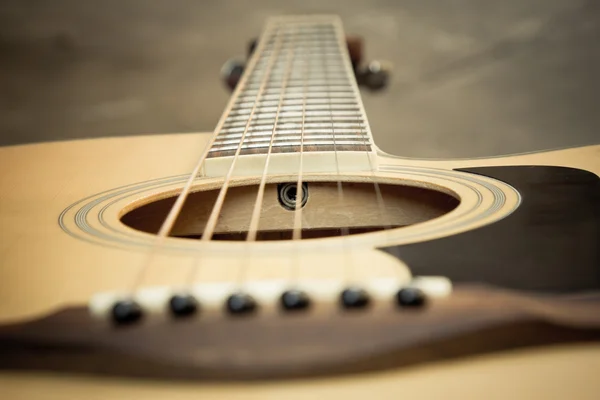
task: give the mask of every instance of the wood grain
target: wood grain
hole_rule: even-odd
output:
[[[2,262],[0,273],[0,317],[4,325],[37,318],[51,310],[73,304],[84,304],[95,292],[127,287],[144,253],[137,251],[103,247],[68,236],[58,226],[57,217],[65,207],[92,194],[138,182],[189,173],[197,158],[197,151],[208,141],[208,135],[196,134],[171,135],[74,141],[0,148],[0,220],[3,228],[0,232],[0,255]],[[319,396],[343,396],[347,398],[363,398],[374,393],[393,396],[408,395],[428,397],[466,392],[478,398],[486,395],[491,384],[503,380],[514,385],[500,387],[498,393],[516,395],[508,389],[515,388],[525,398],[545,393],[549,396],[566,393],[567,387],[578,398],[590,398],[589,394],[600,390],[598,380],[590,372],[598,369],[598,345],[586,344],[579,347],[544,347],[537,351],[488,353],[474,359],[463,349],[463,356],[451,361],[431,361],[419,366],[415,364],[344,377],[312,378],[297,381],[255,382],[250,386],[213,383],[183,384],[161,381],[129,380],[112,380],[4,372],[0,376],[2,396],[9,398],[49,398],[48,390],[63,394],[67,398],[80,398],[88,393],[97,393],[99,398],[121,395],[148,398],[197,398],[199,394],[213,398],[237,396],[252,398],[292,396],[299,398]],[[441,170],[481,166],[508,165],[542,165],[574,167],[600,173],[600,146],[473,160],[418,160],[378,155],[379,173],[384,180],[393,175],[390,168],[401,165],[435,168]],[[189,269],[188,258],[175,254],[160,254],[147,282],[179,283]],[[234,279],[238,276],[233,254],[223,253],[218,258],[208,257],[200,278],[205,281]],[[250,274],[279,273],[287,259],[275,256],[260,268]],[[320,274],[339,274],[333,254]],[[376,265],[369,265],[357,275],[367,277],[375,273]],[[313,254],[316,248],[312,245],[303,247],[305,254]],[[307,272],[319,264],[307,263]],[[456,382],[475,382],[470,387]],[[355,246],[366,246],[361,239]]]
[[[85,308],[71,308],[35,321],[0,328],[1,368],[40,369],[125,376],[212,380],[280,379],[375,371],[518,347],[600,339],[600,293],[573,297],[527,296],[486,287],[458,287],[449,299],[434,301],[423,310],[399,310],[387,304],[364,312],[341,312],[331,309],[293,315],[230,317],[199,317],[181,321],[165,320],[147,321],[134,326],[116,327],[91,317]]]

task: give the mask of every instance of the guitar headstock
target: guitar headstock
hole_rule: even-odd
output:
[[[378,60],[366,61],[364,58],[364,42],[362,38],[358,36],[346,36],[347,49],[358,85],[372,91],[379,91],[384,89],[388,86],[392,68],[391,62],[383,60]],[[221,69],[221,79],[229,90],[233,91],[236,87],[245,70],[246,62],[236,59],[230,59],[225,63]],[[247,48],[247,59],[251,56],[256,48],[258,40],[255,38],[249,41]]]

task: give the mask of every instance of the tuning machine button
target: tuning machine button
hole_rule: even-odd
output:
[[[246,67],[246,63],[242,61],[234,59],[230,59],[225,63],[221,69],[221,77],[227,87],[232,91],[235,89],[241,78],[243,74]],[[247,55],[248,59],[250,58],[256,48],[258,41],[255,37],[254,39],[250,40],[247,47]]]
[[[245,68],[245,63],[234,59],[230,59],[225,63],[221,69],[221,77],[226,86],[231,90],[234,90],[242,76]]]
[[[365,66],[359,67],[355,70],[357,81],[359,85],[364,86],[371,90],[380,90],[384,88],[388,85],[391,72],[391,63],[384,61],[379,61],[375,60],[370,62]]]

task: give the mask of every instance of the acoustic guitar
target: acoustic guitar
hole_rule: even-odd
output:
[[[335,16],[270,18],[223,114],[213,133],[108,138],[1,147],[0,254],[0,393],[4,399],[189,398],[455,398],[597,398],[600,394],[600,178],[600,145],[485,159],[435,160],[408,159],[383,153],[373,142],[341,23]]]

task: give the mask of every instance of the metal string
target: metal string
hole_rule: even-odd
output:
[[[300,141],[300,162],[296,187],[296,200],[294,212],[294,222],[292,234],[292,240],[300,240],[302,235],[302,205],[303,191],[302,182],[304,139],[304,130],[306,111],[308,73],[310,58],[306,57],[304,69],[303,89],[301,118],[302,118]],[[247,241],[252,241],[256,240],[260,212],[262,205],[269,160],[272,150],[272,144],[274,140],[280,110],[291,68],[286,68],[286,75],[284,83],[282,83],[282,89],[275,117],[275,122],[271,136],[265,164],[257,196],[252,215]],[[336,171],[338,178],[341,176],[337,146],[335,134],[335,122],[333,116],[333,108],[331,102],[331,86],[328,82],[329,75],[328,66],[323,59],[323,66],[327,90],[327,103],[331,119],[331,128]],[[343,189],[341,179],[338,179],[337,186],[339,202],[343,203]],[[341,227],[341,235],[346,237],[349,233],[348,227]],[[299,249],[297,249],[295,260],[296,271],[299,266]],[[288,60],[288,67],[292,65]],[[296,35],[294,35],[294,42],[295,44]],[[306,56],[307,52],[302,52]],[[293,59],[293,55],[288,57]],[[350,265],[347,261],[345,265]]]
[[[375,168],[369,155],[369,150],[370,144],[363,135],[363,143],[367,149],[365,153],[368,159],[370,172],[370,178],[372,182],[374,189],[379,212],[382,220],[383,225],[383,229],[389,234],[392,227],[391,223],[389,222],[387,209],[381,190],[379,183],[376,176]],[[396,257],[400,259],[400,253],[399,246],[395,246],[388,250],[388,251],[392,252]]]
[[[338,178],[337,183],[338,200],[340,205],[344,203],[343,187],[339,165],[337,148],[335,134],[335,126],[331,101],[330,78],[328,67],[326,66],[324,70],[328,89],[327,93],[328,105],[331,117],[331,124],[333,144],[335,160],[336,173]],[[350,252],[347,241],[347,237],[349,236],[349,228],[343,225],[340,229],[342,251],[345,275],[346,281],[351,281],[353,273],[354,267],[353,261]],[[342,55],[344,55],[344,46],[346,46],[345,40],[340,34],[341,28],[337,25],[335,33],[338,40],[338,46]],[[351,85],[354,78],[349,74],[354,73],[346,68],[346,76]],[[355,98],[359,99],[357,93],[355,92]],[[341,57],[345,60],[347,57]]]
[[[389,232],[391,225],[388,218],[387,209],[376,174],[376,169],[370,156],[372,146],[371,139],[367,140],[366,136],[359,132],[365,149],[365,153],[369,165],[370,179],[373,185],[379,212],[385,230]],[[359,89],[355,80],[351,80],[351,84],[360,109],[360,116],[357,117],[360,124],[361,118],[367,127],[369,126]],[[345,57],[344,61],[347,71],[352,71],[352,68],[349,57]],[[335,22],[341,30],[341,23],[339,20]],[[338,39],[342,41],[343,37]],[[368,137],[372,137],[371,133]],[[370,134],[370,127],[368,130]]]
[[[302,234],[302,201],[304,193],[303,192],[303,163],[304,141],[306,103],[307,101],[307,84],[310,67],[310,58],[306,57],[303,74],[303,85],[301,126],[300,131],[300,142],[299,161],[298,174],[296,186],[297,193],[296,194],[296,200],[294,212],[294,218],[292,236],[292,240],[301,240]],[[303,52],[306,56],[308,53],[307,48],[303,48]]]
[[[300,146],[299,157],[298,174],[296,184],[296,200],[294,210],[294,217],[292,231],[292,241],[298,241],[302,239],[302,200],[304,195],[303,184],[303,164],[304,142],[306,111],[308,80],[310,68],[310,57],[308,57],[309,49],[303,46],[302,49],[305,59],[303,67],[302,82],[302,100],[300,138]],[[295,246],[295,253],[292,261],[290,275],[290,282],[297,280],[300,269],[300,252],[301,250],[299,246]]]
[[[282,35],[276,35],[276,41],[251,111],[229,169],[227,173],[204,230],[201,240],[206,241],[210,240],[214,233],[235,166],[259,102],[262,97],[273,66],[280,52],[282,44]],[[160,229],[150,253],[140,269],[134,284],[133,290],[137,287],[149,265],[156,250],[170,233],[198,175],[217,136],[215,133],[210,139],[183,189],[180,193]],[[300,147],[300,161],[297,184],[297,190],[292,237],[295,241],[302,238],[302,201],[303,193],[302,184],[305,118],[307,95],[307,79],[309,59],[305,66],[305,79],[303,83],[302,119]],[[258,227],[260,211],[264,192],[270,156],[285,89],[291,71],[289,67],[286,76],[286,83],[282,88],[281,94],[264,169],[258,194],[249,229],[247,240],[251,241],[255,240]],[[337,145],[335,135],[335,128],[329,83],[327,83],[327,98],[331,119],[332,137],[336,171],[338,178],[337,186],[339,202],[343,202],[343,192]],[[375,168],[369,155],[370,142],[363,136],[362,140],[365,145],[370,170],[379,208],[383,219],[387,222],[385,205],[378,182],[376,180]],[[240,83],[228,106],[230,110],[240,92],[251,74],[247,74]],[[366,118],[355,82],[350,80],[366,123]],[[218,133],[226,121],[228,114],[225,111],[214,132]],[[345,226],[340,229],[342,236],[347,236],[350,232]],[[293,47],[288,54],[288,68],[293,58]],[[254,57],[249,64],[249,68],[253,68],[259,57]],[[324,65],[325,79],[328,82],[329,76],[327,65]],[[256,54],[261,54],[258,50],[264,47],[265,40],[260,43]],[[341,43],[340,30],[336,28],[336,35]],[[349,61],[344,56],[347,72]],[[191,276],[195,276],[196,265]]]
[[[167,215],[155,237],[154,242],[151,246],[149,251],[144,258],[129,290],[132,294],[140,284],[152,261],[157,250],[161,247],[173,228],[189,195],[195,180],[198,176],[211,149],[227,119],[229,112],[233,107],[239,95],[249,78],[250,74],[245,74],[239,83],[234,93],[231,97],[225,111],[222,115],[215,128],[214,133],[205,146],[198,160],[187,181]],[[252,71],[258,61],[259,57],[257,56],[251,58],[248,64],[248,70]],[[260,42],[256,50],[255,54],[259,55],[267,40]],[[266,37],[269,30],[267,26],[262,35]]]
[[[246,241],[255,241],[257,234],[260,214],[262,206],[268,171],[274,140],[276,135],[276,131],[278,126],[279,116],[290,76],[293,68],[292,67],[295,55],[294,52],[294,45],[295,47],[297,32],[293,31],[291,47],[288,51],[286,65],[283,79],[281,85],[279,100],[277,108],[266,157],[256,199],[253,210],[246,239]]]
[[[257,96],[247,122],[244,130],[241,136],[240,141],[226,175],[224,181],[205,227],[201,240],[208,241],[212,238],[218,219],[221,210],[227,193],[233,172],[243,146],[244,141],[255,113],[259,100],[263,95],[267,83],[270,77],[270,73],[274,63],[278,56],[282,43],[282,35],[277,35],[274,50],[270,56],[266,71],[258,91]]]
[[[220,212],[222,208],[229,185],[235,166],[237,160],[242,149],[244,141],[255,113],[268,81],[271,76],[271,71],[279,55],[280,50],[282,46],[282,35],[275,34],[276,40],[266,68],[251,111],[232,161],[225,177],[223,185],[222,185],[202,235],[201,241],[209,241],[213,236]],[[193,283],[198,272],[200,265],[199,259],[195,258],[187,280],[188,285]],[[260,42],[266,42],[266,35],[264,35],[264,40]],[[250,74],[245,75],[250,77]]]
[[[331,120],[332,137],[335,162],[336,174],[338,177],[337,184],[338,200],[341,205],[344,201],[343,188],[341,178],[341,174],[339,164],[339,159],[336,141],[335,132],[335,124],[333,114],[333,110],[331,102],[331,93],[329,81],[329,71],[327,66],[325,66],[324,71],[325,79],[327,82],[326,86],[328,90],[327,91],[327,102],[330,114]],[[340,230],[341,232],[341,236],[345,236],[349,235],[349,230],[347,226],[342,226]]]

